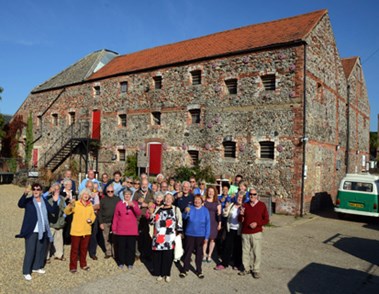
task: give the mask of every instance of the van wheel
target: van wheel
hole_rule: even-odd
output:
[[[346,218],[346,215],[344,213],[338,212],[340,213],[337,213],[338,218],[342,220]]]

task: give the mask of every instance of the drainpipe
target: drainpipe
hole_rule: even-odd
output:
[[[306,162],[306,144],[308,140],[307,136],[306,135],[306,113],[307,109],[306,96],[306,59],[307,45],[305,41],[304,43],[304,60],[303,69],[304,73],[303,84],[303,135],[302,139],[303,155],[302,171],[301,188],[301,195],[300,212],[300,216],[303,217],[304,215],[304,196],[305,184]]]
[[[349,162],[350,158],[349,154],[350,144],[350,86],[348,83],[347,88],[347,126],[347,130],[346,149],[346,175],[349,171]]]

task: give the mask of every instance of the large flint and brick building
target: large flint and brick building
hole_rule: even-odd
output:
[[[79,150],[91,150],[87,162],[101,173],[124,168],[126,155],[138,154],[139,162],[150,174],[163,173],[170,176],[176,167],[191,164],[198,160],[201,166],[210,165],[217,176],[232,177],[237,173],[241,174],[263,194],[272,196],[276,212],[298,214],[309,210],[313,197],[323,193],[334,197],[340,180],[346,172],[360,172],[367,165],[369,145],[369,103],[359,57],[340,59],[327,10],[322,10],[289,18],[244,27],[124,55],[105,50],[94,52],[33,90],[17,112],[26,119],[31,111],[35,127],[35,137],[33,162],[40,167],[46,166],[54,170],[72,158],[80,161]],[[85,141],[87,134],[84,126],[89,127],[89,140]]]

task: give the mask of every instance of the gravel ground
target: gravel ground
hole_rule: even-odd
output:
[[[263,248],[262,278],[258,280],[248,277],[240,277],[232,268],[220,272],[213,270],[215,263],[205,264],[203,270],[206,279],[200,280],[192,272],[184,280],[178,277],[179,271],[173,266],[171,283],[157,282],[142,263],[137,262],[132,271],[120,271],[113,260],[103,258],[102,251],[98,249],[98,261],[88,260],[88,264],[91,268],[90,272],[79,271],[74,275],[68,271],[68,261],[53,261],[46,266],[46,275],[33,274],[33,281],[24,280],[22,274],[22,266],[24,251],[24,240],[13,237],[19,232],[24,212],[16,206],[23,189],[12,185],[1,185],[0,190],[1,211],[0,258],[1,265],[0,276],[0,293],[124,293],[130,291],[137,293],[148,293],[156,290],[175,293],[246,293],[250,292],[261,293],[375,293],[379,287],[379,225],[377,221],[356,220],[342,221],[335,219],[333,215],[319,216],[312,215],[299,219],[289,216],[273,215],[271,226],[266,227]],[[65,257],[69,256],[70,247],[65,245]]]

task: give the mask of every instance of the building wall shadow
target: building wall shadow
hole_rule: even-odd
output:
[[[377,293],[379,286],[379,277],[367,273],[362,271],[351,269],[345,269],[333,266],[316,263],[311,263],[298,272],[298,273],[288,284],[289,292],[295,294],[301,293],[312,294],[321,293],[325,294],[332,293],[334,294],[339,293],[357,293],[361,294],[372,293]]]

